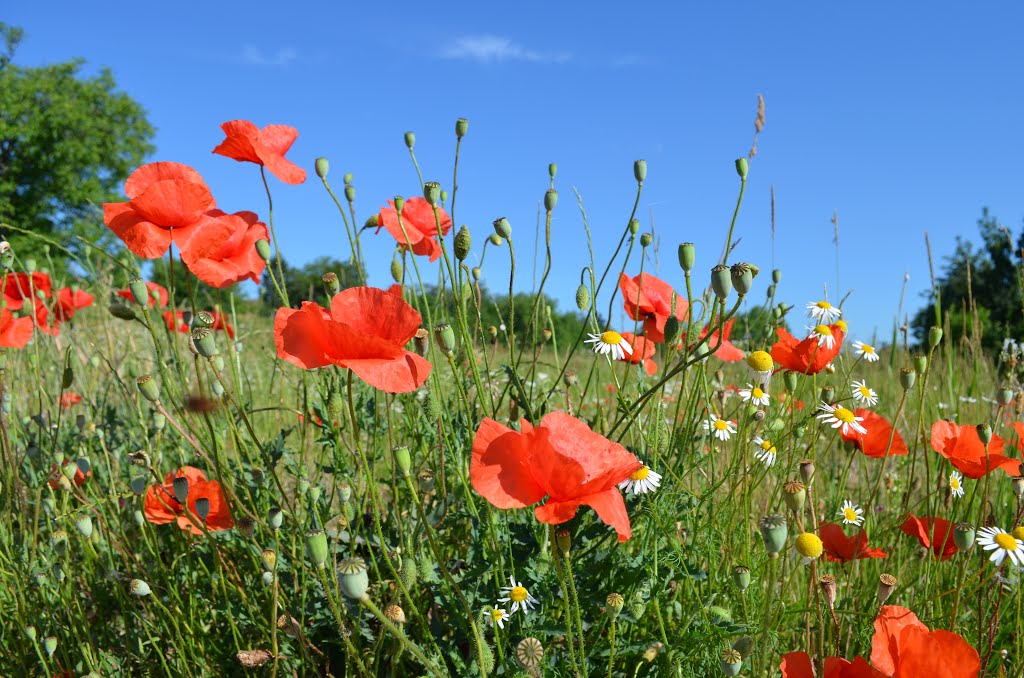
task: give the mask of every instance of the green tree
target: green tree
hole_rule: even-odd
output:
[[[82,59],[39,67],[19,67],[12,60],[23,35],[21,29],[0,22],[0,222],[61,242],[71,232],[98,244],[112,244],[116,239],[102,223],[102,203],[119,199],[124,180],[154,147],[149,143],[154,132],[141,105],[123,92],[118,92],[111,71],[104,69],[94,76],[84,76]],[[43,242],[11,229],[6,235],[20,258],[41,257]],[[82,246],[72,242],[71,251],[80,250]],[[61,256],[55,248],[50,255]]]

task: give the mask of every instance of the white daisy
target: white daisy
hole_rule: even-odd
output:
[[[845,500],[841,509],[837,514],[841,516],[844,524],[851,524],[859,526],[864,522],[863,509],[848,500]]]
[[[984,550],[993,552],[989,558],[997,567],[1002,565],[1007,555],[1016,566],[1024,566],[1024,542],[1012,535],[997,527],[986,527],[980,529],[976,541]]]
[[[953,471],[949,477],[948,484],[951,492],[954,497],[962,497],[965,492],[962,482],[962,475],[956,471]]]
[[[862,434],[867,434],[866,430],[859,422],[863,421],[863,417],[856,417],[852,411],[840,405],[830,405],[823,402],[818,407],[823,412],[816,417],[828,424],[833,428],[840,428],[842,434],[848,434],[850,429]]]
[[[868,362],[874,362],[879,360],[879,356],[874,346],[859,341],[853,342],[854,354]]]
[[[497,626],[502,629],[504,629],[504,622],[508,619],[509,615],[505,609],[500,607],[494,607],[486,610],[485,614],[492,624]]]
[[[810,317],[821,321],[824,323],[832,323],[841,316],[841,309],[832,305],[826,300],[816,302],[812,302],[807,305],[808,312]]]
[[[777,450],[774,444],[769,440],[758,436],[753,439],[753,444],[757,447],[756,458],[764,463],[766,467],[770,467],[775,464],[777,457]]]
[[[728,441],[731,435],[737,432],[731,421],[721,419],[712,413],[703,423],[704,430],[709,432],[713,431],[716,438],[723,441]]]
[[[662,475],[652,471],[646,464],[635,471],[626,479],[620,482],[617,486],[624,491],[636,495],[652,492],[660,486]]]
[[[524,615],[528,613],[533,606],[539,605],[538,601],[534,598],[522,584],[516,582],[513,576],[510,576],[510,586],[503,587],[500,591],[505,597],[498,599],[498,602],[512,602],[510,614],[513,614],[521,609]]]
[[[866,385],[866,379],[859,381],[853,381],[851,387],[853,392],[853,396],[856,401],[867,406],[875,406],[878,402],[878,397],[877,393]]]
[[[807,328],[809,331],[808,338],[815,338],[819,347],[823,346],[830,350],[834,347],[835,341],[831,328],[828,325],[820,324],[816,326]]]
[[[750,402],[756,405],[769,406],[769,394],[763,390],[761,386],[755,386],[748,384],[746,389],[740,390],[738,394],[744,402]]]
[[[588,333],[590,338],[584,341],[584,343],[594,343],[593,349],[596,354],[606,355],[610,353],[614,360],[621,360],[625,359],[626,355],[632,355],[633,350],[631,345],[617,332],[610,330],[598,335],[599,334]]]

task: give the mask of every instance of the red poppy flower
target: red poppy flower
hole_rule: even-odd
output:
[[[313,369],[332,364],[347,368],[373,387],[391,393],[413,392],[424,383],[432,369],[429,361],[403,348],[414,336],[421,323],[421,315],[403,300],[382,290],[368,287],[356,287],[341,291],[332,298],[329,311],[312,302],[303,302],[301,309],[280,308],[277,312],[274,323],[275,340],[278,356],[304,369]]]
[[[399,284],[392,284],[386,291],[394,296],[401,298],[403,297],[403,287]]]
[[[648,340],[646,336],[636,337],[632,332],[623,332],[621,336],[633,349],[632,354],[624,357],[624,361],[638,366],[642,360],[645,372],[649,375],[654,375],[657,371],[658,367],[656,363],[653,359],[656,353],[656,348],[653,342]]]
[[[79,394],[69,391],[62,393],[59,404],[63,409],[68,409],[72,406],[81,402],[82,398]]]
[[[620,542],[631,538],[629,518],[620,492],[616,486],[642,465],[637,458],[623,447],[594,432],[583,422],[562,412],[553,412],[546,415],[536,428],[523,419],[520,433],[488,418],[482,422],[474,439],[470,474],[474,489],[498,509],[524,508],[548,496],[548,501],[534,510],[537,521],[559,525],[572,519],[581,505],[592,506],[600,519],[615,529]]]
[[[191,328],[188,324],[184,322],[184,311],[179,311],[173,312],[168,310],[163,313],[165,325],[168,330],[186,334],[191,333]],[[234,338],[235,334],[231,325],[227,322],[226,318],[223,314],[216,312],[209,312],[214,319],[210,329],[214,331],[224,331],[230,339]]]
[[[9,348],[22,348],[29,342],[33,333],[34,324],[32,317],[23,317],[15,318],[11,312],[5,308],[0,308],[0,347]]]
[[[150,307],[161,308],[167,305],[169,301],[169,294],[166,288],[154,282],[146,281],[145,284],[149,292],[148,303]],[[134,297],[129,288],[116,291],[117,295],[130,301],[134,301]]]
[[[20,310],[26,300],[33,301],[38,299],[37,293],[41,291],[44,297],[49,297],[52,289],[52,284],[49,276],[42,272],[35,272],[30,275],[25,273],[9,273],[0,278],[0,284],[2,288],[5,305],[9,310]]]
[[[212,256],[233,233],[231,224],[208,214],[216,207],[215,201],[200,175],[190,167],[176,162],[156,162],[141,166],[128,177],[124,187],[129,202],[104,204],[104,222],[125,244],[136,255],[149,259],[158,258],[168,250],[172,242],[177,245],[186,264],[195,259]]]
[[[88,474],[84,474],[81,469],[76,463],[69,459],[65,459],[62,463],[59,471],[57,464],[51,464],[51,472],[48,481],[49,487],[54,490],[59,490],[61,486],[59,479],[62,474],[64,468],[73,463],[75,464],[75,472],[73,480],[74,485],[79,487],[83,485],[91,474],[91,468]]]
[[[304,183],[306,176],[306,171],[284,157],[298,136],[298,131],[293,127],[285,125],[269,125],[260,130],[254,123],[244,120],[233,120],[222,124],[221,128],[227,136],[212,152],[242,162],[251,162],[264,166],[279,179],[286,183],[294,185]]]
[[[945,560],[951,558],[957,551],[954,539],[954,524],[944,519],[936,517],[923,517],[919,518],[910,513],[900,528],[905,533],[917,539],[924,548],[930,548],[938,559]]]
[[[978,652],[958,634],[939,629],[931,631],[909,609],[897,606],[883,606],[874,623],[875,633],[872,639],[871,663],[883,676],[942,676],[946,678],[975,678],[980,670],[980,658]]]
[[[156,524],[165,524],[176,522],[179,528],[190,531],[193,535],[204,533],[197,525],[204,524],[196,512],[196,501],[200,498],[209,499],[209,511],[205,523],[208,530],[213,531],[229,529],[234,525],[226,497],[220,483],[216,481],[209,481],[203,471],[190,466],[186,466],[166,475],[165,484],[149,486],[144,499],[144,515],[147,521]],[[173,489],[173,480],[177,477],[184,477],[188,479],[187,511],[176,499]]]
[[[709,348],[717,348],[712,355],[725,362],[736,362],[744,359],[745,353],[729,341],[732,327],[735,319],[733,318],[725,322],[722,328],[721,335],[721,340],[719,344],[719,332],[716,325],[716,330],[712,332],[707,344]],[[709,328],[705,326],[699,336],[699,340],[707,336]]]
[[[92,305],[94,301],[94,296],[86,291],[75,288],[62,288],[55,293],[57,298],[53,308],[55,318],[55,322],[62,322],[71,319],[78,310]]]
[[[986,460],[985,447],[979,437],[975,426],[969,425],[959,426],[944,419],[934,423],[931,430],[931,444],[934,450],[947,459],[968,478],[975,479],[981,478],[989,472],[998,469],[1011,476],[1020,475],[1020,460],[1010,458],[1003,455],[1004,441],[997,435],[993,435],[988,447],[989,456]]]
[[[671,314],[673,290],[669,284],[652,275],[642,273],[634,278],[630,278],[623,273],[620,275],[619,286],[622,293],[626,313],[632,320],[644,321],[644,333],[653,343],[661,343],[665,341],[664,333],[666,321]],[[675,317],[682,322],[687,316],[687,302],[685,296],[676,295],[676,304]]]
[[[834,342],[831,349],[824,345],[819,346],[817,338],[812,336],[800,341],[783,328],[777,328],[777,334],[779,339],[772,347],[770,353],[774,361],[786,369],[806,374],[816,374],[825,368],[839,353],[843,342],[844,334],[836,325],[829,325]]]
[[[842,527],[834,523],[822,522],[819,529],[819,535],[823,543],[826,561],[837,562],[848,562],[853,560],[869,558],[886,558],[887,554],[883,550],[875,548],[869,548],[867,544],[867,535],[864,529],[860,528],[857,534],[848,537]]]
[[[868,434],[862,434],[850,429],[840,434],[844,440],[853,442],[856,448],[871,458],[884,458],[888,447],[890,456],[907,455],[908,450],[904,440],[898,431],[894,434],[891,448],[889,448],[889,438],[893,428],[885,417],[870,410],[859,408],[853,413],[857,417],[863,417],[862,423]]]
[[[823,669],[823,678],[886,678],[886,675],[871,667],[864,658],[857,656],[853,662],[837,657],[826,657]],[[791,652],[783,655],[780,667],[783,678],[816,678],[810,656],[805,652]]]
[[[441,228],[440,235],[445,235],[450,231],[452,224],[450,216],[439,206],[437,222],[432,208],[424,198],[414,197],[404,201],[400,225],[393,201],[388,200],[388,207],[381,208],[379,215],[379,224],[375,233],[379,233],[382,228],[386,228],[400,246],[412,250],[414,254],[429,257],[430,262],[437,260],[442,252],[436,238],[438,234],[437,225],[439,221]]]
[[[266,264],[256,251],[255,244],[260,239],[269,240],[267,225],[259,221],[256,213],[245,211],[229,215],[214,209],[213,214],[220,214],[220,219],[232,224],[233,232],[230,238],[222,244],[219,250],[208,257],[194,259],[189,265],[189,270],[203,282],[217,288],[224,288],[246,279],[258,283]]]

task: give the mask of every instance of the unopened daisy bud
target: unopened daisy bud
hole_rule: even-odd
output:
[[[326,272],[321,277],[326,295],[330,298],[339,293],[340,289],[340,283],[337,275],[333,272]]]
[[[580,284],[576,293],[576,300],[577,306],[580,311],[588,311],[590,307],[591,297],[589,288],[585,284]]]
[[[652,234],[646,232],[641,234],[640,241],[641,247],[646,248],[650,246],[653,242],[653,238]]]
[[[899,378],[901,386],[905,391],[911,390],[915,385],[917,376],[917,372],[914,368],[900,368]]]
[[[207,328],[201,327],[192,331],[191,336],[191,342],[194,346],[197,354],[205,358],[211,358],[219,354],[214,336],[211,330]]]
[[[314,167],[316,175],[323,180],[328,176],[329,168],[329,160],[325,157],[319,157],[315,159]]]
[[[742,669],[743,659],[740,653],[736,650],[732,648],[727,648],[720,654],[720,666],[724,675],[730,677],[738,675]]]
[[[81,535],[87,539],[91,537],[93,533],[93,525],[90,514],[82,514],[76,518],[75,523],[76,528]]]
[[[423,195],[429,205],[436,206],[440,201],[440,183],[430,181],[423,184]]]
[[[975,528],[972,524],[961,522],[954,525],[954,543],[960,553],[966,553],[973,547],[975,540],[976,533]]]
[[[421,492],[427,493],[433,490],[435,483],[435,475],[432,470],[425,468],[418,475],[418,486]]]
[[[409,448],[405,445],[394,448],[393,452],[396,465],[403,476],[408,476],[410,473],[411,462]]]
[[[416,138],[414,132],[410,131],[406,131],[404,135],[404,140],[406,145],[409,150],[413,150],[415,144]]]
[[[788,533],[785,517],[781,515],[770,515],[762,518],[759,525],[762,539],[770,558],[777,557],[778,553],[784,548]]]
[[[466,225],[462,225],[456,234],[454,240],[454,250],[456,258],[460,261],[464,261],[470,252],[472,239],[469,229]]]
[[[307,556],[314,565],[319,568],[323,568],[328,558],[329,552],[327,537],[324,531],[320,529],[306,531],[305,538],[305,543]]]
[[[394,196],[393,201],[394,207],[398,215],[401,215],[404,207],[404,197],[400,196]],[[379,221],[379,213],[377,216]]]
[[[832,403],[834,399],[835,393],[834,388],[830,385],[826,385],[821,388],[820,395],[820,401],[827,403]]]
[[[447,323],[442,323],[435,326],[434,331],[434,339],[440,348],[447,353],[452,353],[455,349],[456,345],[454,329]]]
[[[343,560],[338,566],[338,580],[340,589],[344,595],[355,600],[359,600],[366,596],[369,585],[369,580],[365,561],[357,556]]]
[[[744,263],[736,263],[730,269],[730,274],[732,285],[736,290],[738,295],[742,297],[749,293],[752,287],[753,276],[753,272],[750,264]]]
[[[795,541],[795,547],[798,553],[805,558],[815,559],[821,556],[823,549],[823,544],[820,538],[813,533],[805,532],[798,536]]]
[[[1020,499],[1024,494],[1024,477],[1020,476],[1015,476],[1010,479],[1012,492],[1016,498]]]
[[[640,160],[634,161],[634,175],[637,182],[642,184],[645,181],[647,173],[647,165],[646,160]]]
[[[688,242],[679,245],[678,250],[678,258],[681,269],[687,274],[692,270],[695,265],[695,244]]]
[[[735,160],[735,166],[737,173],[741,180],[745,180],[747,176],[749,167],[747,157],[741,157]]]
[[[634,236],[638,234],[640,229],[640,221],[634,218],[629,222],[628,226],[630,233]]]
[[[680,337],[682,328],[679,319],[674,315],[670,315],[666,320],[664,334],[665,346],[675,346]]]
[[[130,594],[140,597],[144,597],[152,593],[151,588],[148,583],[140,579],[132,579],[129,584],[129,590]]]
[[[246,538],[251,537],[254,531],[254,522],[252,518],[248,516],[242,516],[236,520],[235,527],[239,534]]]
[[[1008,388],[1002,388],[997,390],[996,395],[996,400],[998,405],[1005,407],[1009,405],[1013,402],[1014,394],[1012,390]]]
[[[799,469],[802,480],[806,484],[810,484],[815,474],[815,464],[813,460],[807,459],[799,461]]]
[[[781,282],[782,274],[781,269],[774,269],[772,272],[772,279],[773,283],[777,284]]]
[[[48,657],[52,657],[57,648],[58,642],[57,638],[53,636],[48,636],[44,638],[43,646],[44,644],[44,649]]]
[[[268,512],[268,516],[267,518],[269,526],[275,531],[281,528],[282,524],[283,524],[284,514],[283,510],[278,507],[272,507]]]
[[[897,579],[894,575],[887,573],[883,573],[879,576],[879,580],[877,590],[877,599],[879,605],[883,605],[892,594],[897,583]]]
[[[712,268],[711,273],[711,286],[716,296],[722,300],[726,299],[732,291],[732,282],[729,267],[723,264],[719,264]]]
[[[933,349],[937,347],[941,341],[943,334],[942,328],[937,326],[933,326],[929,329],[928,336],[929,349]]]
[[[189,481],[187,477],[181,476],[173,479],[172,484],[173,493],[176,500],[181,504],[185,506],[189,492]]]
[[[923,374],[927,372],[928,366],[928,361],[927,356],[923,355],[916,355],[913,359],[915,369],[919,373]]]
[[[124,320],[136,320],[137,318],[135,311],[125,304],[118,302],[113,302],[107,307],[110,314],[119,319]]]
[[[566,556],[569,556],[571,551],[571,534],[567,528],[559,528],[556,532],[556,543],[561,553]]]
[[[837,584],[836,579],[832,574],[827,574],[819,577],[819,587],[822,593],[824,599],[830,610],[834,609],[837,596]]]
[[[740,565],[733,568],[732,575],[733,583],[741,593],[745,592],[751,583],[751,575],[750,568],[746,566]]]
[[[991,442],[992,438],[992,429],[990,425],[986,423],[976,425],[976,430],[979,438],[983,444],[987,444]]]
[[[512,231],[511,226],[506,217],[497,218],[493,223],[495,234],[502,239],[509,239]]]
[[[257,240],[254,246],[258,256],[265,262],[268,262],[271,258],[271,250],[269,242],[265,239],[262,238]]]
[[[205,522],[211,510],[211,504],[209,498],[205,497],[196,498],[195,505],[195,512],[201,521]]]
[[[354,186],[350,184],[346,184],[344,187],[344,194],[347,202],[352,203],[355,201],[356,194],[356,190]]]
[[[806,498],[806,490],[805,485],[801,482],[795,481],[789,481],[784,484],[784,499],[788,508],[795,513],[798,514],[803,510]]]
[[[545,210],[549,212],[553,211],[557,205],[558,197],[558,192],[554,189],[548,189],[545,194],[544,200]]]
[[[516,660],[523,668],[530,669],[535,669],[540,666],[544,655],[544,649],[542,643],[537,639],[530,636],[519,641],[516,646]]]
[[[614,619],[617,617],[625,603],[623,596],[621,594],[613,592],[606,597],[606,611],[610,618]]]

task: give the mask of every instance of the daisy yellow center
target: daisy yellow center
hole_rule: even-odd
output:
[[[766,440],[761,443],[761,448],[766,451],[773,451],[774,447],[770,441]]]
[[[835,326],[845,333],[848,331],[848,326],[845,321],[840,319],[835,322]]]
[[[843,407],[837,407],[833,413],[836,419],[846,424],[850,424],[854,423],[855,419],[854,413],[848,409]]]
[[[748,356],[747,361],[748,366],[755,371],[760,372],[767,372],[772,370],[774,363],[770,354],[765,351],[758,350],[753,352]]]
[[[817,558],[822,554],[823,548],[823,543],[819,537],[810,533],[803,533],[797,537],[795,544],[796,549],[799,554],[807,558]]]
[[[610,345],[618,345],[622,340],[622,336],[617,332],[609,330],[603,333],[600,338],[603,343]]]
[[[863,398],[871,398],[871,392],[869,388],[865,386],[861,386],[858,390]]]
[[[1017,539],[1024,540],[1024,526],[1018,526],[1012,531],[1012,535]]]
[[[949,482],[950,488],[954,490],[959,490],[961,487],[960,480],[954,477],[951,477]]]
[[[524,586],[516,586],[511,589],[509,596],[511,600],[516,603],[520,603],[526,600],[528,593]]]
[[[758,387],[754,387],[751,392],[752,397],[756,399],[761,399],[764,395],[764,391]]]
[[[647,478],[650,472],[649,467],[644,466],[633,472],[630,476],[630,479],[634,481],[641,481]]]
[[[832,308],[832,306],[829,302],[825,301],[820,301],[816,303],[817,307],[824,310],[828,310]]]
[[[1001,549],[1008,551],[1013,551],[1018,548],[1017,541],[1013,535],[1004,533],[1001,533],[994,536],[994,541]]]
[[[821,324],[816,326],[813,331],[817,334],[823,336],[831,336],[831,332],[830,328],[826,325]]]
[[[728,429],[728,424],[725,420],[719,419],[714,421],[714,427],[720,431],[724,431]]]
[[[843,509],[843,515],[845,520],[851,522],[856,521],[858,517],[855,510],[852,508],[848,507]]]
[[[875,350],[873,346],[865,344],[862,344],[861,347],[862,351],[867,354],[874,354]]]
[[[492,620],[497,621],[503,619],[504,615],[504,610],[497,608],[493,608],[490,614]]]

